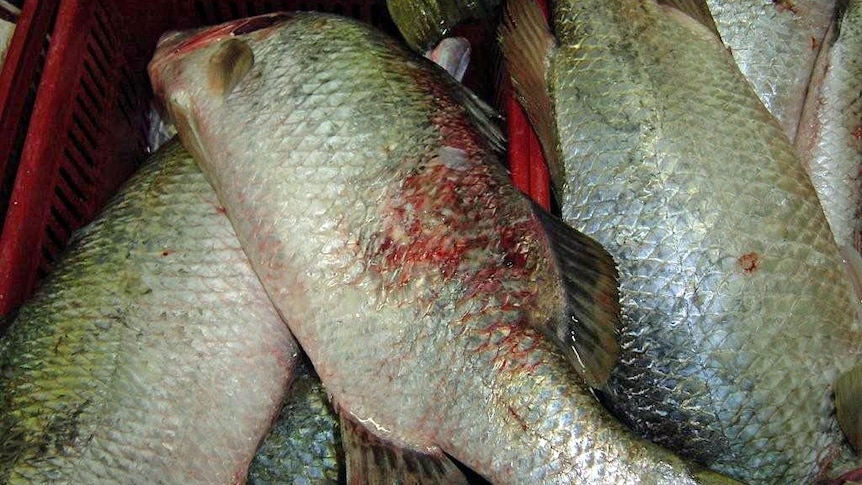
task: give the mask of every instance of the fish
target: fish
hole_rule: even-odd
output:
[[[387,0],[386,4],[389,15],[401,34],[404,40],[410,47],[418,52],[423,52],[430,49],[444,38],[453,28],[470,19],[486,19],[499,13],[501,0]]]
[[[174,483],[226,484],[242,482],[258,444],[274,419],[293,374],[299,348],[258,281],[215,194],[186,150],[175,137],[150,157],[94,222],[77,232],[70,247],[34,296],[21,307],[0,341],[0,483]]]
[[[622,318],[620,362],[597,394],[613,413],[640,434],[710,468],[748,483],[811,483],[858,467],[858,458],[844,437],[835,409],[841,405],[845,423],[859,417],[859,402],[850,399],[861,375],[852,372],[862,356],[862,336],[855,297],[816,194],[793,147],[772,115],[766,110],[709,24],[700,20],[703,10],[686,8],[687,2],[621,1],[557,1],[551,14],[552,31],[532,1],[509,1],[498,36],[508,72],[542,144],[564,221],[605,246],[618,264]],[[838,379],[846,374],[844,400],[832,398]]]
[[[513,187],[499,157],[501,136],[492,111],[439,67],[367,25],[337,16],[298,12],[246,19],[200,31],[164,35],[148,67],[153,89],[223,203],[255,270],[319,375],[340,418],[348,483],[465,483],[453,459],[493,483],[734,483],[633,435],[597,402],[588,383],[599,386],[614,363],[618,311],[614,263],[602,248],[531,203]],[[579,341],[593,341],[574,353],[563,349]]]
[[[275,423],[261,442],[250,465],[246,483],[253,485],[264,485],[278,483],[306,484],[319,483],[337,484],[345,482],[345,461],[341,445],[340,422],[331,405],[325,388],[307,358],[302,356],[295,367],[293,380]]]
[[[790,141],[795,141],[804,103],[809,86],[815,61],[824,44],[824,39],[835,12],[836,0],[705,0],[721,39],[729,49],[740,70],[746,77],[765,106],[779,122]]]
[[[826,37],[815,67],[809,92],[806,99],[798,136],[795,145],[815,188],[836,242],[840,247],[858,251],[862,250],[862,224],[859,219],[862,206],[862,186],[859,179],[859,171],[862,164],[862,75],[862,7],[858,0],[851,0],[840,11]]]

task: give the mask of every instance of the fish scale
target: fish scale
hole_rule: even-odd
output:
[[[268,30],[204,42],[198,38],[195,50],[177,48],[173,38],[160,45],[150,65],[150,78],[223,201],[257,273],[313,362],[340,415],[384,443],[439,457],[443,451],[495,483],[721,483],[718,477],[634,437],[596,402],[595,397],[560,350],[536,324],[556,319],[561,307],[563,291],[543,226],[573,233],[549,215],[537,216],[529,202],[513,187],[496,155],[490,122],[474,99],[441,70],[363,25],[333,16],[299,13]],[[320,97],[311,101],[303,87],[336,78],[340,81],[344,105]],[[226,62],[212,80],[211,66],[228,51],[255,58],[247,73],[233,69],[246,61]],[[339,124],[348,136],[317,136],[317,124],[326,121]],[[318,145],[315,155],[285,148]],[[582,276],[586,289],[598,275],[585,272]],[[210,84],[235,86],[226,92],[210,89]]]
[[[176,139],[152,157],[97,220],[78,233],[71,249],[32,300],[22,307],[0,345],[0,483],[237,483],[244,474],[288,384],[298,348],[260,286],[212,189]]]
[[[558,1],[552,16],[556,43],[534,56],[548,64],[537,63],[514,42],[550,35],[548,30],[530,30],[526,25],[548,28],[516,0],[502,34],[507,65],[535,124],[553,124],[557,138],[542,140],[549,160],[560,160],[566,178],[555,180],[564,220],[603,244],[619,263],[622,314],[621,359],[601,397],[616,414],[645,436],[728,475],[754,483],[808,483],[857,463],[836,421],[832,391],[837,378],[860,361],[862,337],[849,282],[812,185],[780,126],[765,108],[714,33],[678,9],[647,0],[603,2]],[[535,109],[544,93],[554,103],[552,120]],[[546,72],[525,71],[524,65],[548,66]]]

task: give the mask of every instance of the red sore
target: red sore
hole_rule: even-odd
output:
[[[760,258],[758,254],[754,252],[750,252],[743,255],[739,257],[737,262],[743,270],[748,273],[752,273],[756,271],[758,267],[760,262]]]

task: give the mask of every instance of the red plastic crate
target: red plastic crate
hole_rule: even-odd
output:
[[[147,114],[153,97],[146,75],[146,66],[163,31],[188,28],[279,10],[319,10],[359,18],[391,34],[398,35],[383,1],[343,0],[292,1],[288,0],[158,0],[118,2],[107,0],[27,0],[0,77],[0,173],[11,188],[6,214],[1,211],[7,204],[0,199],[0,215],[4,221],[0,235],[0,315],[7,315],[29,296],[38,281],[49,272],[74,231],[91,221],[108,199],[147,156]],[[538,146],[516,103],[506,100],[511,142],[510,166],[516,185],[548,207],[547,176]],[[473,55],[465,83],[487,99],[494,98],[494,26],[475,22],[457,31],[471,40]]]

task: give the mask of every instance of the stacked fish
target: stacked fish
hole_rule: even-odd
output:
[[[838,221],[823,206],[833,182],[817,183],[816,167],[834,162],[859,166],[862,0],[842,4],[814,55],[799,68],[815,72],[799,109],[768,111],[719,39],[735,31],[702,1],[557,1],[549,23],[530,0],[508,0],[501,17],[500,42],[513,83],[543,144],[562,218],[543,211],[510,185],[502,159],[503,138],[492,110],[434,64],[366,25],[339,17],[313,13],[271,14],[163,37],[149,68],[154,89],[181,134],[158,152],[97,221],[80,233],[63,263],[19,314],[0,343],[0,482],[7,483],[397,483],[465,483],[482,479],[495,483],[801,483],[858,481],[862,391],[862,334],[853,285],[838,248],[858,241],[855,225],[836,243]],[[458,5],[450,19],[494,13],[497,5],[450,2]],[[281,421],[250,463],[292,380]],[[404,33],[414,47],[426,48],[440,33]],[[775,99],[803,99],[798,82]],[[294,336],[320,379],[304,366]],[[846,204],[858,191],[836,195]]]

